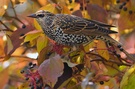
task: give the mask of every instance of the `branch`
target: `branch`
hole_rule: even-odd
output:
[[[17,17],[16,10],[15,12],[14,6],[12,0],[10,0],[13,11],[14,11],[15,17]]]
[[[0,19],[0,22],[3,26],[4,24],[4,26],[8,31],[13,32],[9,27],[7,27]]]

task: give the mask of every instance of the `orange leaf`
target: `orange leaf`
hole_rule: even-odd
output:
[[[5,12],[5,10],[6,10],[8,6],[7,6],[9,2],[9,0],[1,0],[0,3],[0,16],[3,16]]]
[[[4,89],[5,86],[9,79],[9,76],[8,69],[4,69],[4,70],[0,72],[0,77],[1,75],[0,82],[0,89]]]

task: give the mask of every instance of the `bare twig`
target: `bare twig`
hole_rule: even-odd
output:
[[[4,26],[8,31],[13,32],[9,27],[7,27],[0,19],[0,22],[3,26],[4,24]]]
[[[13,11],[14,11],[15,17],[17,17],[16,10],[15,12],[14,6],[12,0],[10,0]]]

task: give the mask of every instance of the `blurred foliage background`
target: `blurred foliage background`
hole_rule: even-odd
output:
[[[85,18],[100,21],[108,24],[116,26],[109,29],[117,31],[119,33],[110,35],[116,40],[122,43],[123,47],[126,51],[134,56],[135,50],[135,0],[0,0],[0,51],[0,83],[0,89],[53,89],[51,88],[58,89],[56,88],[63,89],[110,89],[134,89],[134,74],[135,70],[134,65],[134,61],[127,58],[125,54],[119,51],[115,47],[115,51],[119,54],[112,53],[114,52],[107,50],[95,50],[98,49],[108,49],[109,47],[102,41],[94,41],[84,48],[87,53],[87,55],[81,51],[82,52],[74,52],[67,55],[72,57],[67,60],[63,60],[61,56],[69,51],[71,47],[64,47],[61,52],[60,46],[53,47],[49,45],[52,43],[42,31],[42,30],[38,23],[33,19],[27,17],[29,14],[34,13],[39,10],[47,10],[51,12],[56,14],[60,13],[65,14],[76,15]],[[38,77],[39,82],[35,83]],[[127,69],[131,66],[132,66],[128,71]],[[94,52],[89,51],[94,49]],[[53,48],[55,51],[51,51]]]

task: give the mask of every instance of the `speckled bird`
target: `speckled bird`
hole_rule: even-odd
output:
[[[35,13],[28,16],[34,18],[35,18],[42,28],[44,32],[49,38],[53,40],[59,44],[71,46],[75,46],[85,44],[90,42],[94,40],[95,39],[99,39],[103,40],[107,42],[112,42],[117,45],[118,42],[117,42],[111,38],[108,34],[118,33],[115,31],[109,30],[108,28],[113,26],[111,26],[97,21],[91,20],[90,20],[73,15],[63,14],[54,14],[48,11],[42,10],[40,10]]]

